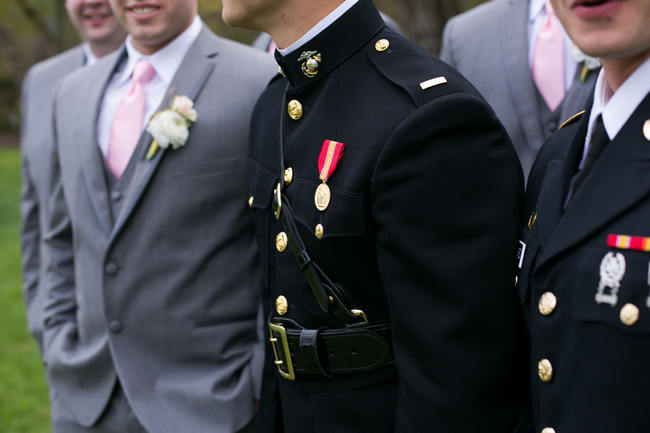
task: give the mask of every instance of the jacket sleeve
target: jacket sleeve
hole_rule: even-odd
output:
[[[42,311],[37,311],[35,302],[36,294],[39,289],[40,269],[41,261],[40,254],[41,236],[39,203],[35,184],[31,174],[28,160],[25,150],[25,140],[27,128],[27,115],[29,96],[32,73],[30,71],[23,82],[21,101],[21,169],[22,185],[20,193],[20,208],[21,216],[20,237],[23,291],[30,334],[34,337],[40,347],[42,347],[42,337],[43,321]]]
[[[47,223],[44,240],[45,256],[47,260],[44,287],[45,292],[44,323],[45,327],[43,339],[45,359],[49,357],[48,350],[54,346],[53,340],[57,338],[66,338],[72,336],[76,333],[76,304],[72,228],[61,179],[57,145],[56,124],[54,119],[53,135],[55,147],[52,180],[52,186]],[[53,114],[56,118],[56,106]]]
[[[390,308],[393,343],[399,380],[396,432],[434,431],[477,432],[489,427],[490,432],[513,432],[524,393],[525,342],[514,284],[515,273],[514,258],[523,188],[522,172],[509,139],[487,104],[478,95],[451,93],[428,102],[403,121],[386,145],[376,165],[372,187],[372,211],[378,225],[377,244],[379,269]]]

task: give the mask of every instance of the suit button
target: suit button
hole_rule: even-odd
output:
[[[542,315],[547,316],[551,314],[555,309],[557,305],[557,299],[555,295],[551,292],[545,292],[540,298],[538,303],[538,307],[539,311]]]
[[[123,326],[122,322],[118,321],[111,321],[109,324],[109,328],[110,332],[116,334],[121,332],[123,328]]]
[[[276,247],[277,251],[282,252],[286,250],[288,244],[288,240],[287,236],[285,232],[280,232],[276,237]]]
[[[288,167],[284,172],[284,182],[287,186],[291,184],[293,179],[293,169],[290,167]]]
[[[302,117],[303,113],[303,109],[302,104],[298,101],[294,99],[295,100],[291,100],[288,104],[288,112],[290,117],[294,120],[298,120]]]
[[[527,226],[527,227],[531,231],[534,226],[537,220],[538,216],[538,211],[536,210],[534,210],[531,214],[528,221]]]
[[[106,264],[105,270],[106,274],[111,275],[116,275],[118,272],[118,266],[117,264],[113,262],[110,262]]]
[[[315,236],[319,239],[321,239],[323,237],[324,233],[324,229],[322,225],[320,224],[318,224],[315,228]]]
[[[551,362],[547,359],[542,359],[538,364],[538,375],[541,380],[546,383],[550,382],[553,376],[553,368]]]
[[[621,308],[619,316],[622,323],[627,326],[631,326],[637,323],[639,316],[639,309],[634,304],[628,303]]]
[[[248,200],[248,206],[251,207],[252,207],[254,199],[254,196],[250,196]]]
[[[542,432],[540,433],[555,433],[555,429],[551,427],[546,427],[540,431]]]
[[[123,196],[121,192],[122,191],[116,190],[111,193],[111,197],[113,201],[119,201],[121,200]]]
[[[284,315],[287,313],[288,309],[288,301],[283,295],[277,297],[275,302],[276,310],[279,315]]]

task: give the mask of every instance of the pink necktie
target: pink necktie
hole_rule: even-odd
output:
[[[546,0],[545,4],[546,14],[546,19],[539,30],[535,41],[533,57],[533,62],[531,70],[533,78],[539,90],[545,101],[551,110],[555,109],[563,99],[565,91],[564,76],[564,45],[562,29],[561,25],[554,12],[549,0]]]
[[[275,51],[277,47],[274,41],[272,40],[271,40],[267,49],[267,52],[270,54],[274,54]]]
[[[144,114],[146,98],[144,85],[154,77],[156,71],[148,60],[140,60],[136,65],[131,80],[131,86],[119,105],[112,122],[108,151],[106,159],[109,167],[116,177],[119,179],[127,165],[142,132],[142,122]]]

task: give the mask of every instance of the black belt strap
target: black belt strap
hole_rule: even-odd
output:
[[[291,358],[295,373],[305,375],[316,375],[328,377],[333,375],[364,372],[371,371],[380,367],[394,365],[394,359],[391,347],[390,327],[388,324],[371,325],[360,328],[320,329],[285,329]]]

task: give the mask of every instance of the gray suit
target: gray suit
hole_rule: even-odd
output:
[[[565,120],[577,112],[585,109],[587,100],[591,97],[597,74],[592,70],[583,84],[578,78],[583,64],[579,64],[575,79],[564,100],[552,116],[545,120],[540,108],[539,94],[532,78],[529,65],[527,28],[528,14],[528,0],[492,0],[449,20],[443,32],[443,42],[440,58],[454,67],[473,83],[492,107],[510,135],[527,178],[529,172],[539,149],[548,136]]]
[[[23,82],[22,91],[21,159],[22,171],[21,208],[21,244],[24,297],[27,309],[28,329],[42,349],[43,315],[44,298],[42,285],[46,261],[43,256],[43,232],[47,219],[47,204],[50,194],[50,178],[52,170],[53,150],[50,123],[52,116],[52,105],[57,83],[65,76],[84,65],[85,59],[82,46],[78,46],[41,62],[30,68]]]
[[[199,119],[192,125],[186,145],[176,150],[160,149],[151,161],[144,158],[152,137],[144,133],[133,155],[131,181],[121,189],[108,190],[104,163],[97,142],[96,121],[104,90],[112,74],[126,54],[125,49],[65,78],[55,101],[54,121],[60,179],[53,198],[46,244],[51,263],[47,274],[48,298],[44,342],[47,371],[53,388],[82,426],[95,424],[108,402],[117,378],[139,422],[151,433],[237,432],[252,419],[257,372],[251,370],[251,360],[257,340],[256,322],[261,286],[256,246],[247,201],[246,175],[249,121],[255,101],[277,67],[268,55],[217,37],[204,27],[184,58],[169,88],[194,100]]]

